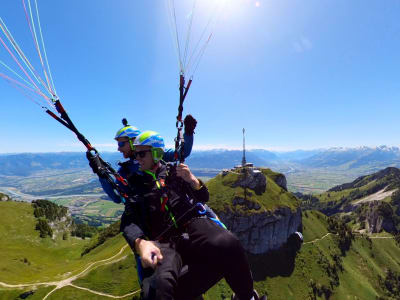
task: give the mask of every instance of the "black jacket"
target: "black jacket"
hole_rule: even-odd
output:
[[[147,173],[141,174],[134,174],[127,179],[135,193],[133,196],[134,202],[125,204],[125,218],[129,218],[129,223],[133,222],[135,229],[134,238],[144,237],[150,240],[157,240],[162,241],[167,240],[172,236],[181,234],[185,229],[185,225],[193,219],[199,217],[197,203],[204,203],[208,201],[209,197],[208,191],[203,183],[199,190],[194,190],[181,178],[176,176],[173,164],[166,164],[162,162],[160,166],[156,171],[153,176]]]

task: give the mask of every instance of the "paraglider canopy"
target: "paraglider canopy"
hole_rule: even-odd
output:
[[[228,0],[194,0],[185,1],[165,0],[166,2],[169,19],[172,38],[175,45],[178,61],[179,70],[180,74],[191,78],[196,71],[208,45],[212,37],[222,11]]]
[[[197,0],[183,1],[178,2],[174,0],[166,0],[171,32],[177,55],[179,70],[179,102],[178,113],[176,120],[177,135],[175,139],[175,161],[184,162],[183,154],[184,142],[182,129],[183,129],[182,113],[183,111],[183,104],[191,85],[193,76],[196,71],[208,45],[213,35],[214,29],[226,0],[215,0],[201,1]],[[190,78],[186,84],[186,77]]]

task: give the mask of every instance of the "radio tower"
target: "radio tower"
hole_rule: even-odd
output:
[[[245,130],[243,127],[243,152],[242,163],[242,167],[245,167],[246,163],[245,152]]]

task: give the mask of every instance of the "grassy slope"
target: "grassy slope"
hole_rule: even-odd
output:
[[[311,241],[322,237],[326,234],[328,233],[327,226],[327,219],[325,215],[317,211],[305,211],[307,212],[303,212],[302,216],[303,226],[303,234],[304,242],[306,243]]]
[[[0,225],[0,238],[1,242],[0,253],[0,280],[9,283],[17,283],[39,281],[49,278],[61,277],[55,275],[82,269],[91,261],[107,258],[118,252],[121,246],[125,244],[124,240],[119,236],[107,242],[82,259],[78,255],[86,241],[77,240],[63,241],[39,240],[37,232],[32,229],[34,221],[30,204],[11,202],[0,202],[0,209],[3,213],[3,219]],[[340,285],[334,289],[331,299],[375,299],[377,295],[383,295],[377,283],[378,274],[382,276],[388,266],[399,273],[400,270],[400,249],[392,239],[371,239],[370,243],[366,238],[358,236],[342,261],[344,271],[339,273]],[[271,275],[256,274],[255,288],[262,293],[268,293],[268,299],[308,299],[311,289],[308,285],[312,279],[316,284],[329,286],[330,279],[326,274],[326,264],[333,264],[332,256],[340,253],[336,243],[336,237],[331,235],[314,243],[305,244],[297,255],[291,269],[285,266],[290,272],[277,272]],[[137,280],[132,257],[127,249],[128,256],[116,263],[99,267],[73,283],[76,285],[116,295],[123,295],[137,288]],[[318,212],[309,211],[303,214],[304,236],[306,243],[326,235],[326,217]],[[106,297],[96,295],[71,287],[66,287],[55,292],[49,299],[106,299]],[[206,294],[205,300],[229,298],[231,292],[226,282],[222,281]],[[29,288],[18,290],[0,289],[0,299],[13,299]],[[41,299],[51,288],[42,288],[28,299]],[[24,263],[18,260],[26,256],[32,265]],[[42,269],[38,268],[41,262],[45,265]],[[16,226],[9,226],[5,224],[16,224]],[[125,299],[132,299],[131,295]],[[31,269],[37,270],[35,274]]]
[[[60,300],[58,299],[66,300],[75,300],[79,299],[90,300],[105,300],[114,299],[112,298],[95,294],[69,286],[68,286],[54,292],[51,296],[46,299],[51,300]],[[133,295],[135,296],[130,296],[119,299],[123,299],[130,300],[135,299],[139,300],[139,295]],[[27,299],[31,300],[30,298]]]
[[[83,257],[80,256],[83,248],[89,241],[70,237],[68,241],[58,240],[54,241],[48,238],[44,239],[39,238],[39,232],[34,230],[36,221],[33,215],[33,210],[30,204],[26,203],[10,202],[0,202],[0,210],[2,213],[2,220],[0,224],[0,262],[0,281],[11,284],[16,283],[31,283],[41,281],[61,280],[64,274],[71,272],[75,274],[80,271],[91,262],[111,257],[118,252],[125,243],[124,239],[120,236],[91,252]]]
[[[140,289],[137,277],[137,273],[133,255],[130,254],[120,261],[112,264],[101,266],[92,271],[87,275],[73,282],[73,284],[82,287],[88,288],[105,293],[115,295],[121,296]]]
[[[333,300],[352,299],[375,300],[377,295],[384,295],[378,284],[378,275],[384,276],[385,269],[389,267],[398,272],[400,271],[400,249],[393,239],[371,239],[371,244],[365,237],[357,236],[350,249],[342,259],[343,272],[338,272],[340,285],[334,288],[334,294],[329,298]],[[340,255],[335,235],[328,235],[327,237],[314,243],[304,244],[295,259],[294,268],[290,274],[274,274],[274,276],[267,276],[263,279],[255,282],[255,288],[261,293],[268,293],[268,300],[295,299],[308,299],[312,289],[309,285],[311,280],[320,285],[329,286],[330,279],[327,275],[325,265],[334,263],[332,258],[334,254]],[[326,217],[321,213],[314,211],[308,211],[307,216],[303,213],[304,241],[308,242],[324,236],[328,232],[326,226]],[[205,299],[209,300],[216,299],[223,299],[222,295],[229,299],[231,292],[225,281],[221,281],[207,293]],[[322,295],[316,299],[326,299]]]
[[[358,190],[361,192],[371,190],[374,186],[378,186],[382,187],[375,190],[377,191],[387,186],[389,190],[393,190],[399,186],[399,170],[395,168],[387,168],[376,173],[365,176],[360,177],[356,180],[352,182],[344,185],[350,185],[346,188],[341,191],[327,191],[315,196],[319,198],[320,202],[339,202],[343,198],[347,198],[351,192]],[[391,198],[387,197],[383,200],[389,202]],[[356,199],[352,201],[353,203],[360,199]]]
[[[400,272],[400,249],[393,239],[371,239],[371,245],[365,237],[357,236],[350,249],[342,259],[344,271],[339,273],[340,285],[335,289],[333,294],[330,299],[371,299],[375,299],[378,294],[382,296],[382,292],[377,284],[378,280],[378,275],[384,276],[385,269],[389,267]],[[280,277],[268,278],[266,282],[267,289],[270,295],[268,299],[307,299],[309,290],[308,284],[311,278],[318,284],[330,285],[322,263],[326,259],[333,264],[332,254],[341,254],[336,245],[335,236],[330,235],[322,240],[304,245],[296,258],[295,268],[290,277]],[[320,218],[318,222],[308,211],[309,218],[303,218],[305,243],[320,230],[320,238],[326,231],[326,227],[324,230],[325,221]]]
[[[33,290],[34,289],[27,287],[29,288],[24,288],[16,290],[4,289],[0,288],[0,300],[9,300],[22,299],[18,296],[26,292],[28,292]],[[40,300],[44,298],[46,294],[47,294],[54,288],[52,287],[41,287],[37,289],[36,289],[33,295],[31,295],[26,299],[33,300]],[[82,298],[74,298],[77,299],[84,299]]]
[[[231,187],[236,182],[237,182],[240,175],[231,172],[224,176],[220,174],[206,183],[210,193],[210,198],[209,205],[217,212],[226,210],[227,209],[232,209],[232,199],[236,197],[244,198],[244,189],[241,187]],[[256,202],[261,205],[261,209],[271,211],[278,207],[287,206],[293,210],[297,208],[299,204],[297,199],[292,194],[287,192],[274,182],[274,178],[279,175],[279,174],[267,169],[262,169],[263,172],[267,180],[267,187],[265,192],[261,195],[256,195],[251,189],[247,190],[252,194],[246,198],[250,201]],[[260,211],[251,210],[246,213],[258,212]]]

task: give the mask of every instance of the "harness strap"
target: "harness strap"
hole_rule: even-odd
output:
[[[176,229],[178,226],[176,220],[174,216],[166,204],[168,200],[168,198],[167,193],[163,193],[160,199],[161,203],[161,211],[165,211],[169,212],[170,217]],[[152,176],[152,177],[156,184],[157,188],[163,192],[163,189],[164,191],[166,187],[165,184],[165,180],[163,179],[158,180],[153,172],[146,170],[144,172]]]
[[[178,111],[178,114],[176,118],[177,119],[176,124],[177,131],[177,135],[175,139],[175,145],[174,160],[177,161],[179,160],[182,164],[184,161],[184,141],[182,129],[183,129],[182,112],[183,114],[183,104],[187,94],[192,82],[192,79],[189,80],[187,85],[185,87],[185,79],[184,74],[180,74],[180,84],[179,89],[180,95]]]

